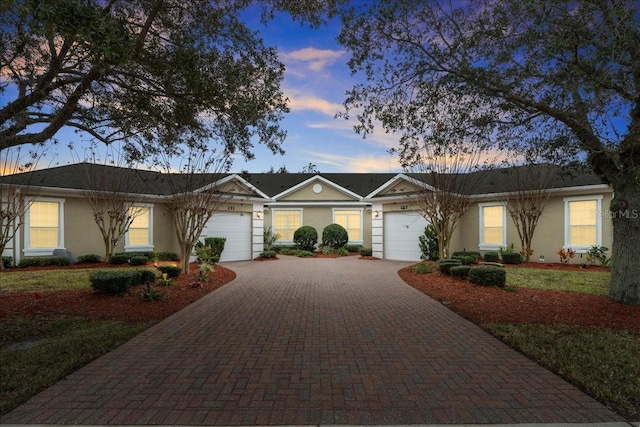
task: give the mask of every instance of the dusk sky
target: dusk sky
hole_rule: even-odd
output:
[[[338,19],[317,31],[293,21],[287,14],[279,14],[265,26],[260,22],[258,14],[247,13],[246,21],[249,27],[260,32],[266,45],[277,47],[280,59],[286,66],[285,78],[281,86],[289,101],[290,112],[281,123],[281,127],[287,131],[287,137],[283,147],[286,152],[285,156],[275,155],[260,144],[254,144],[255,159],[246,163],[241,157],[234,160],[232,171],[266,172],[272,167],[276,170],[284,165],[289,172],[299,172],[311,162],[321,172],[398,172],[402,169],[388,151],[398,140],[380,129],[364,139],[353,130],[354,122],[333,117],[342,110],[346,91],[351,88],[354,80],[346,64],[349,58],[348,54],[336,41],[341,23]],[[72,141],[77,151],[88,139],[68,129],[64,129],[56,135],[59,145],[49,150],[49,158],[40,167],[76,163],[79,156],[71,156],[66,146]]]
[[[346,64],[349,58],[348,54],[336,41],[340,28],[340,22],[336,19],[330,25],[319,30],[312,30],[293,21],[286,14],[282,14],[265,26],[257,19],[249,24],[260,31],[268,45],[276,46],[280,54],[280,59],[287,66],[283,86],[285,95],[289,98],[291,111],[282,122],[282,127],[289,132],[284,146],[286,156],[275,156],[262,147],[256,146],[256,159],[248,163],[238,159],[233,166],[235,170],[247,169],[252,172],[264,172],[272,166],[277,170],[282,164],[291,172],[298,172],[311,162],[322,172],[397,172],[401,170],[397,162],[387,151],[398,139],[386,134],[381,129],[364,139],[353,130],[353,122],[334,118],[337,112],[343,111],[345,92],[351,88],[354,80]]]

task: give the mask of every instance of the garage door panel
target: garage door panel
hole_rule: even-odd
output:
[[[229,261],[250,260],[252,257],[252,251],[251,214],[228,213],[219,213],[213,215],[203,230],[201,241],[206,237],[226,237],[225,248],[221,256],[221,261]]]
[[[419,246],[419,236],[423,235],[424,229],[429,223],[417,212],[394,212],[390,213],[386,213],[384,219],[384,258],[393,260],[420,261],[421,252]]]

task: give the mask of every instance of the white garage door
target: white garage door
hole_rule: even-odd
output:
[[[246,213],[242,214],[236,212],[232,213],[218,213],[213,215],[204,228],[201,240],[205,237],[226,237],[225,247],[221,256],[221,261],[229,261],[250,260],[252,257],[252,249],[251,245],[252,241],[251,230],[251,213]]]
[[[384,236],[384,259],[397,260],[416,261],[420,260],[421,252],[419,246],[419,236],[423,234],[428,223],[418,212],[394,212],[390,213],[385,213],[383,230]]]

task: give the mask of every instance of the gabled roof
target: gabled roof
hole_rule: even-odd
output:
[[[103,191],[107,192],[116,190],[138,194],[163,196],[204,187],[231,174],[168,174],[155,171],[127,168],[83,162],[79,163],[38,170],[1,177],[2,182],[9,184],[47,188]]]
[[[117,185],[123,185],[122,191],[147,195],[164,196],[185,191],[206,189],[215,182],[227,182],[235,179],[245,188],[255,193],[257,197],[271,199],[315,178],[332,184],[336,188],[344,190],[345,194],[356,195],[361,199],[372,199],[377,197],[399,179],[403,179],[413,184],[424,183],[427,187],[436,185],[441,178],[454,180],[459,179],[461,175],[453,174],[442,174],[436,181],[433,174],[359,173],[311,173],[201,174],[170,174],[147,170],[125,168],[89,163],[78,163],[0,177],[0,182],[45,188],[84,190],[112,191]],[[487,195],[511,192],[518,190],[537,189],[541,181],[548,182],[547,187],[553,189],[607,185],[604,181],[593,173],[576,171],[548,164],[484,170],[470,173],[464,180],[464,186],[458,190],[464,194]],[[522,187],[518,188],[517,175],[527,178],[525,183],[530,188]]]
[[[286,191],[291,188],[303,183],[316,176],[318,176],[362,197],[370,193],[396,175],[395,173],[287,173],[249,173],[240,175],[261,190],[271,198]]]
[[[540,189],[541,184],[550,189],[582,187],[596,185],[607,186],[606,182],[594,173],[550,164],[538,164],[473,171],[462,179],[460,174],[442,174],[437,178],[432,174],[407,173],[406,175],[416,180],[423,182],[428,185],[435,186],[443,180],[458,180],[458,185],[449,188],[455,188],[457,192],[470,195],[487,195]]]

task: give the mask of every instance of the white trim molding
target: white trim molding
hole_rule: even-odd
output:
[[[271,228],[273,233],[278,233],[275,224],[275,220],[276,212],[283,211],[300,211],[300,225],[296,229],[304,225],[304,208],[279,208],[271,207]],[[282,245],[288,245],[293,244],[293,233],[291,240],[285,240],[283,235],[281,240],[280,240],[275,244]],[[295,233],[295,228],[292,232]]]
[[[501,247],[506,246],[507,236],[506,206],[505,203],[492,203],[478,203],[479,211],[479,250],[484,251],[495,251],[500,249]],[[484,243],[484,207],[495,207],[497,206],[502,207],[502,241],[500,244],[490,243]]]
[[[64,207],[65,199],[60,198],[42,197],[31,197],[25,198],[25,202],[27,205],[25,210],[24,245],[23,254],[26,256],[52,256],[54,249],[65,249],[64,244],[64,236],[65,232],[64,227]],[[30,247],[30,242],[31,238],[30,231],[31,227],[30,220],[30,211],[33,204],[40,202],[58,203],[58,241],[56,247],[39,248],[41,247],[34,248]]]
[[[594,245],[598,246],[602,246],[602,205],[603,195],[591,195],[585,196],[567,197],[563,198],[564,204],[564,243],[563,248],[566,249],[570,248],[580,254],[585,253]],[[592,245],[571,245],[570,226],[570,203],[578,201],[596,201],[596,209],[593,213],[596,221],[596,242]]]
[[[153,236],[154,232],[153,219],[153,209],[154,205],[146,203],[135,203],[128,209],[135,208],[149,208],[149,222],[148,226],[149,232],[149,239],[147,245],[130,245],[129,240],[129,227],[125,233],[125,237],[124,252],[145,252],[154,250]]]
[[[352,240],[350,237],[348,243],[350,245],[360,245],[364,244],[364,209],[362,208],[334,207],[332,210],[332,219],[333,223],[337,223],[335,217],[337,211],[360,211],[360,222],[359,226],[360,230],[360,239]],[[346,231],[348,231],[345,226]]]

